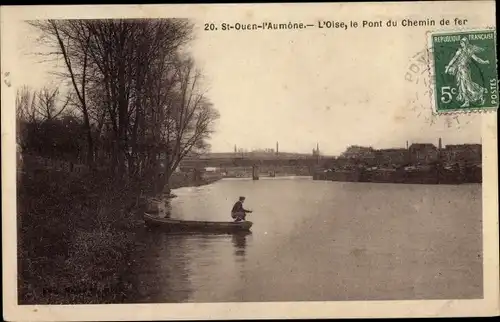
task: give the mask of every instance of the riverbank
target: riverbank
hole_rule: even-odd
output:
[[[152,196],[151,185],[143,182],[122,182],[103,172],[69,172],[59,168],[51,168],[33,161],[26,163],[18,178],[18,304],[78,304],[117,303],[121,302],[125,293],[131,286],[131,282],[124,278],[126,270],[134,263],[129,254],[135,248],[137,229],[143,225],[141,217],[146,205],[145,199],[148,195]],[[196,181],[174,176],[171,187],[179,188],[186,186],[208,184],[213,182],[216,178],[202,178]]]
[[[366,168],[347,170],[332,170],[316,171],[313,176],[313,180],[339,181],[344,182],[360,182],[383,183],[416,184],[453,184],[482,183],[482,169],[479,167],[467,167],[455,169],[450,169],[434,167],[427,167],[419,169],[414,168],[406,169],[402,168],[398,169],[364,169]]]
[[[115,181],[103,175],[70,175],[65,172],[51,170],[33,171],[26,169],[18,181],[18,295],[19,304],[53,304],[102,303],[120,301],[120,291],[123,283],[120,279],[120,273],[127,265],[127,249],[133,246],[134,240],[130,225],[134,221],[130,211],[134,208],[136,187],[120,185]]]
[[[222,175],[214,174],[204,174],[198,177],[194,178],[192,175],[183,173],[174,173],[170,180],[170,189],[176,189],[185,187],[200,186],[211,184],[222,179]]]

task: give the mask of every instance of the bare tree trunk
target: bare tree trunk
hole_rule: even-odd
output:
[[[67,50],[59,31],[58,27],[55,21],[49,21],[52,27],[56,37],[72,82],[74,89],[81,104],[81,107],[84,119],[85,128],[87,135],[87,164],[91,167],[93,167],[93,153],[94,149],[88,110],[87,106],[86,97],[87,66],[88,62],[88,50],[87,50],[90,40],[90,35],[87,35],[85,41],[85,47],[83,49],[84,58],[83,59],[83,69],[81,77],[81,89],[77,84],[76,76],[73,70],[71,59],[67,53]]]

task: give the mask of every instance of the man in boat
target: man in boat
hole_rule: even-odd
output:
[[[246,213],[253,213],[251,212],[253,211],[244,209],[243,204],[244,200],[245,202],[245,197],[241,196],[237,202],[234,205],[231,212],[231,217],[237,222],[241,221],[245,221],[246,217]]]

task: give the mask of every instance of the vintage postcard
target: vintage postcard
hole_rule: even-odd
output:
[[[222,319],[489,316],[499,314],[498,202],[497,135],[498,83],[494,1],[261,4],[202,4],[106,6],[23,6],[1,8],[3,315],[7,321],[84,321]]]

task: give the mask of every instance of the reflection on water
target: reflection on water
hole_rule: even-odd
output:
[[[242,258],[239,260],[244,261],[245,251],[247,243],[246,240],[248,234],[242,233],[237,233],[232,236],[232,240],[234,247],[235,251],[234,253],[236,258]]]
[[[191,220],[230,221],[230,208],[241,194],[247,197],[245,206],[255,211],[247,218],[254,223],[251,234],[224,235],[204,234],[168,234],[158,230],[150,231],[146,229],[139,236],[132,269],[133,286],[130,291],[129,302],[191,302],[368,300],[478,298],[482,297],[481,185],[446,186],[324,182],[301,178],[280,180],[224,180],[209,186],[177,189],[175,193],[178,197],[172,200],[172,217]]]
[[[158,302],[190,302],[194,290],[198,289],[199,296],[211,297],[212,289],[222,289],[217,285],[228,278],[231,273],[237,273],[242,271],[245,260],[247,244],[251,244],[251,232],[244,232],[232,234],[166,233],[160,230],[144,228],[139,237],[141,243],[137,245],[132,277],[133,288],[129,296],[131,302],[141,302],[145,303]]]

